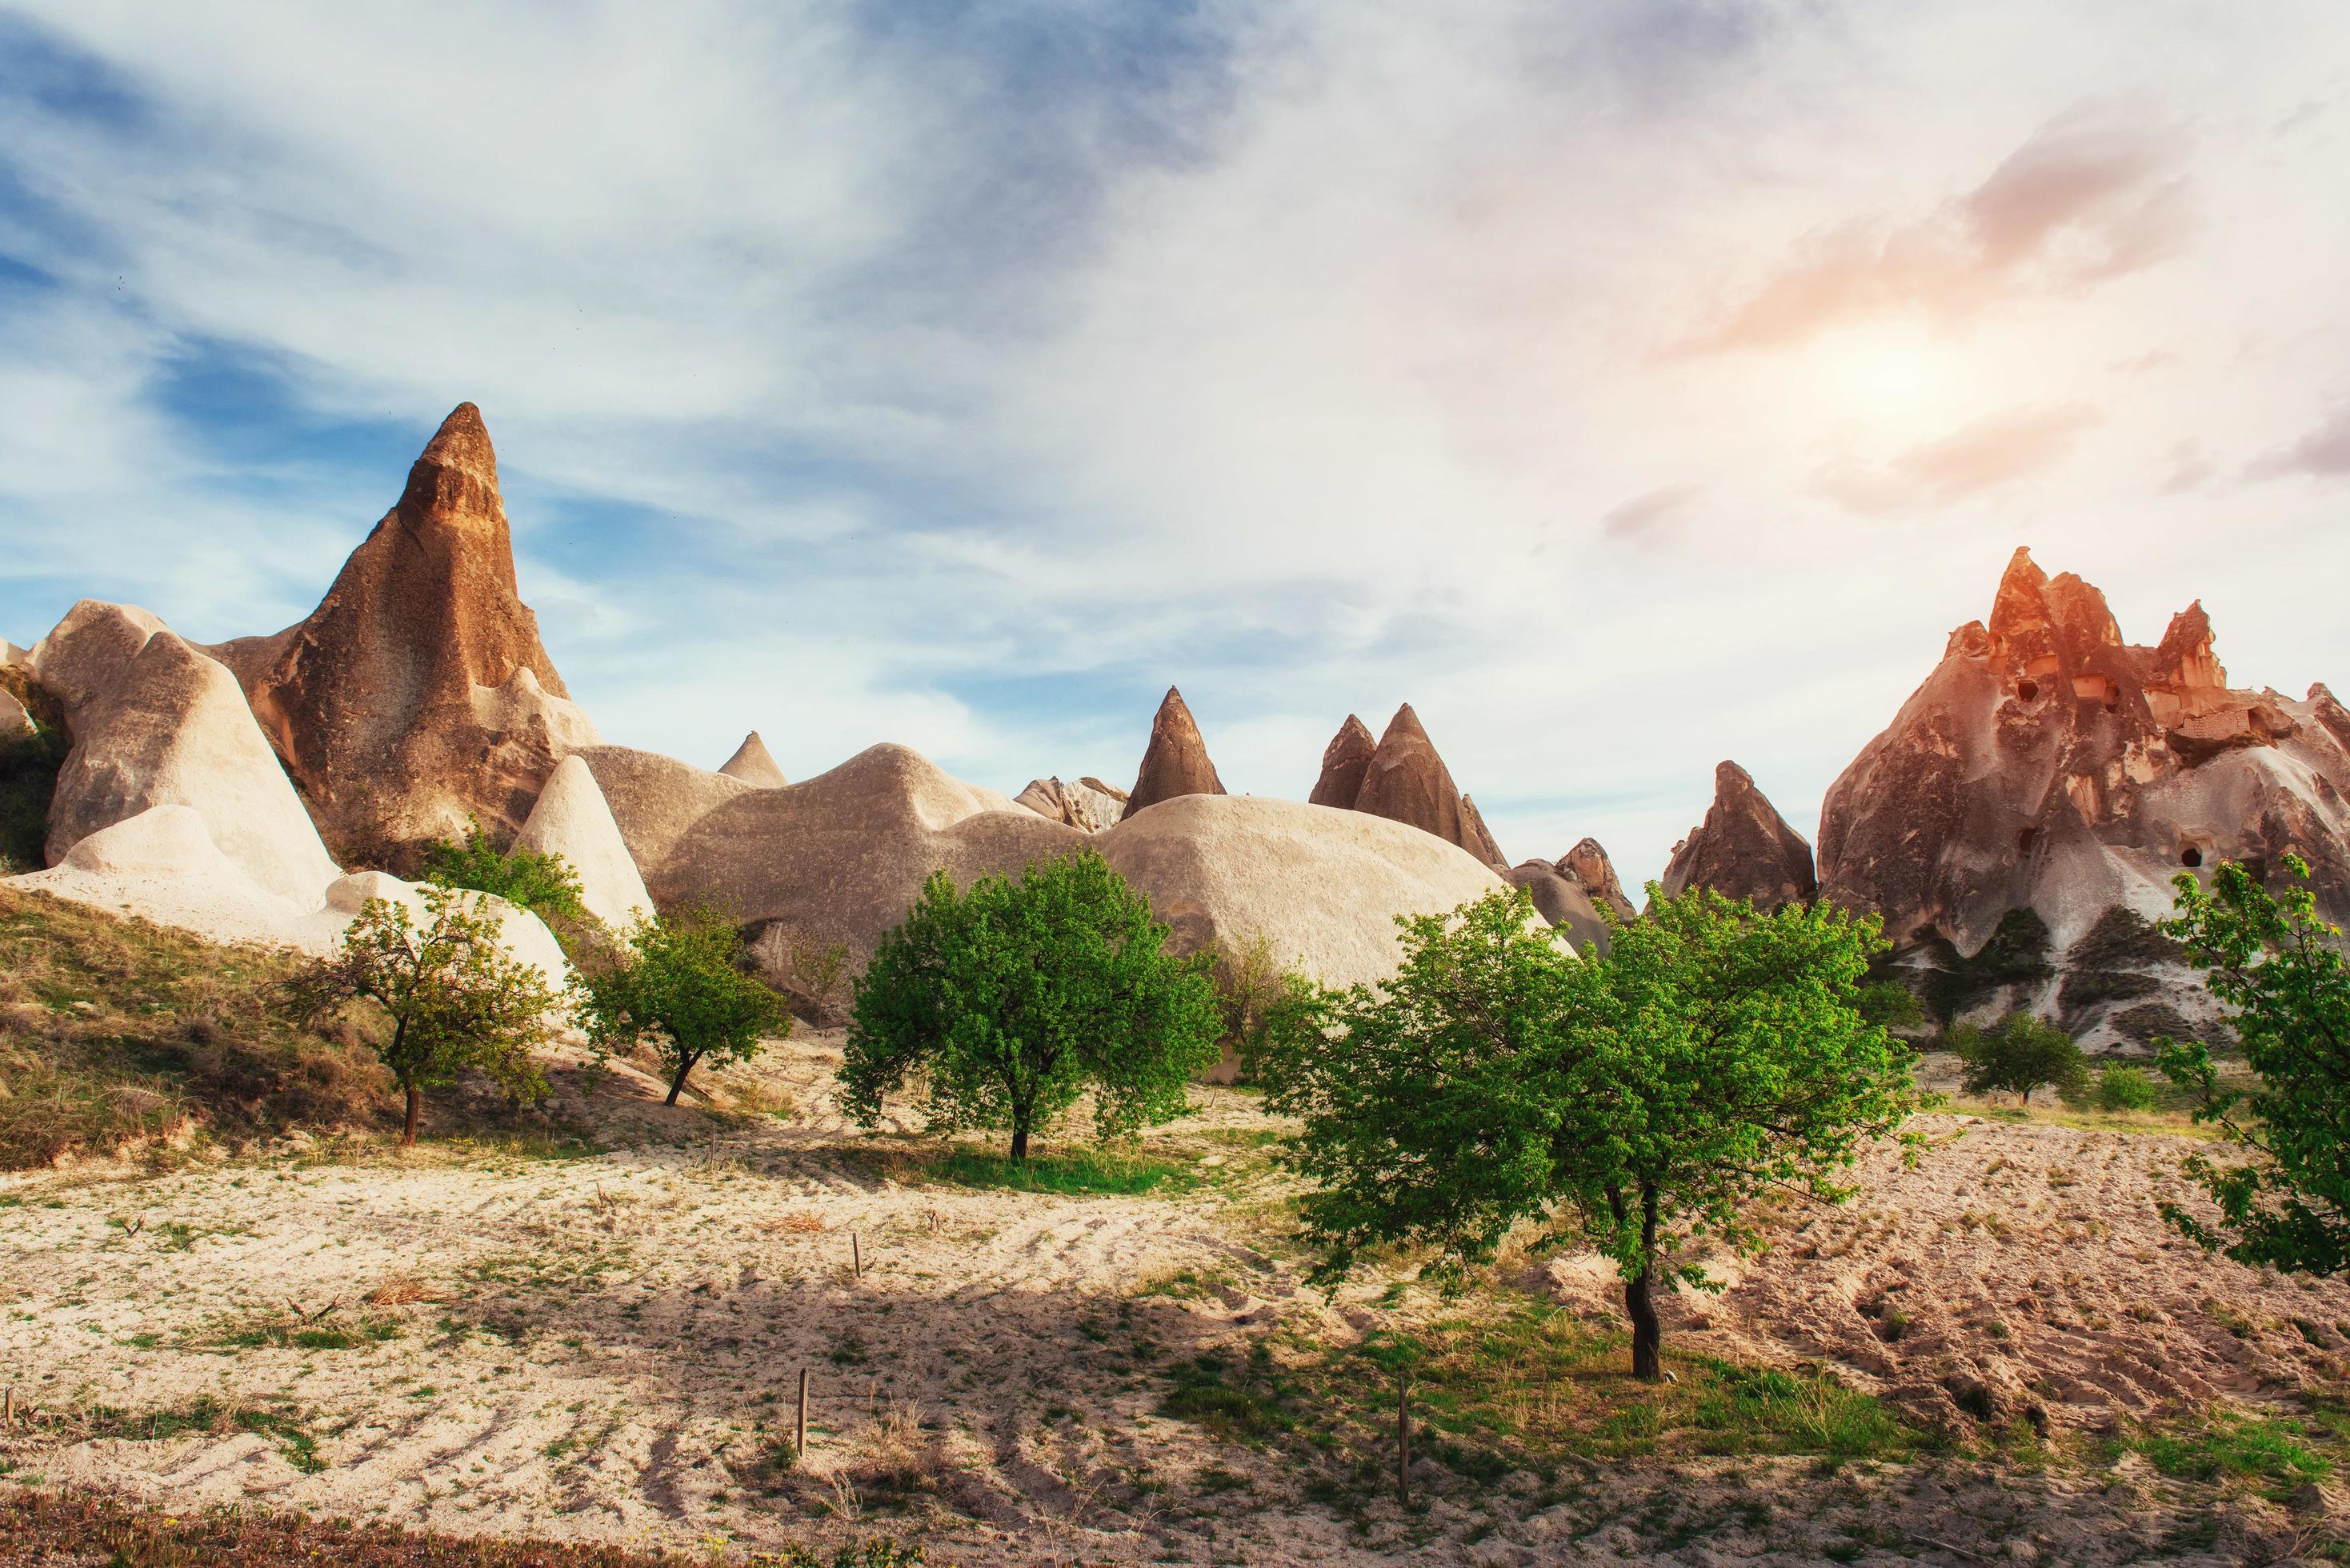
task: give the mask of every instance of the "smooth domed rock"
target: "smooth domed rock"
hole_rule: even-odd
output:
[[[1588,949],[1605,954],[1612,946],[1612,930],[1588,889],[1563,873],[1555,863],[1532,859],[1512,868],[1506,880],[1528,891],[1538,913],[1553,927],[1565,929],[1572,945],[1579,951]]]
[[[654,753],[619,746],[583,747],[576,753],[589,768],[630,854],[658,903],[665,905],[676,900],[662,886],[658,873],[684,833],[716,808],[754,790],[752,784]]]
[[[749,732],[727,762],[717,772],[755,788],[783,787],[787,781],[755,730]]]
[[[618,932],[653,914],[652,900],[595,777],[584,759],[575,753],[559,762],[514,845],[515,849],[560,857],[576,872],[582,888],[581,901],[590,915]]]
[[[1107,788],[1093,779],[1069,784],[1056,777],[1032,780],[1013,800],[1039,815],[1088,833],[1099,832],[1116,824],[1122,815],[1128,798],[1124,793]]]
[[[1731,898],[1751,899],[1757,909],[1767,912],[1790,902],[1810,903],[1818,894],[1811,846],[1785,822],[1742,768],[1726,760],[1716,768],[1716,797],[1700,825],[1676,847],[1660,883],[1665,897],[1675,897],[1692,886],[1707,887]]]
[[[1479,815],[1458,787],[1409,702],[1399,708],[1367,763],[1353,809],[1408,824],[1470,851],[1500,876],[1508,867]]]
[[[1353,810],[1361,794],[1364,777],[1377,747],[1377,740],[1359,717],[1350,712],[1323,753],[1321,771],[1308,798],[1310,804]]]
[[[316,906],[326,885],[340,874],[254,719],[233,675],[142,609],[84,599],[34,649],[27,662],[43,688],[57,699],[71,744],[50,802],[47,859],[56,866],[92,835],[161,805],[186,806],[203,824],[207,843],[260,888],[303,909]]]
[[[1635,919],[1636,910],[1623,888],[1607,852],[1595,838],[1586,836],[1555,864],[1560,875],[1582,887],[1595,903],[1613,909],[1620,919]]]
[[[1375,984],[1393,975],[1400,956],[1395,916],[1445,912],[1503,887],[1501,877],[1466,851],[1409,826],[1373,815],[1267,797],[1194,795],[1170,801],[1099,836],[1094,842],[1109,864],[1147,895],[1158,918],[1170,925],[1178,951],[1245,950],[1260,933],[1270,941],[1276,961],[1328,985]]]
[[[476,408],[465,402],[451,413],[411,470],[400,499],[350,556],[313,615],[280,634],[221,645],[217,655],[239,672],[255,715],[296,783],[327,842],[346,857],[400,868],[414,864],[429,841],[461,836],[473,815],[500,840],[517,831],[561,754],[597,740],[541,645],[535,618],[517,594],[509,528],[498,488],[495,455]]]
[[[1137,781],[1121,813],[1121,821],[1165,800],[1191,794],[1222,795],[1225,792],[1191,713],[1177,689],[1170,686],[1158,711]]]

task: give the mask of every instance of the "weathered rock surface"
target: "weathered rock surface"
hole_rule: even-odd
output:
[[[1612,945],[1612,932],[1587,888],[1562,873],[1556,863],[1531,859],[1510,869],[1507,881],[1528,891],[1537,911],[1552,927],[1563,929],[1577,952],[1590,949],[1605,954]]]
[[[1128,804],[1128,794],[1089,777],[1071,784],[1056,776],[1032,780],[1013,801],[1044,816],[1089,833],[1099,832],[1118,823]]]
[[[161,805],[184,806],[194,813],[213,850],[255,886],[304,909],[317,907],[328,884],[340,875],[248,709],[233,674],[141,609],[84,599],[35,649],[27,662],[43,687],[58,700],[71,744],[50,805],[47,859],[57,866],[88,836]]]
[[[1635,908],[1627,896],[1607,851],[1594,837],[1586,836],[1555,864],[1561,876],[1581,886],[1595,903],[1612,909],[1621,919],[1635,918]]]
[[[0,739],[29,732],[34,729],[34,722],[23,702],[11,691],[0,688]]]
[[[577,872],[582,889],[582,901],[590,915],[616,931],[622,931],[653,912],[652,900],[595,777],[583,758],[576,753],[565,757],[556,766],[514,844],[516,849],[559,856]]]
[[[1191,794],[1222,795],[1225,793],[1193,717],[1177,689],[1170,686],[1155,717],[1151,733],[1137,779],[1119,817],[1121,821],[1165,800]]]
[[[659,753],[617,746],[594,746],[576,753],[590,770],[629,850],[657,903],[665,907],[692,896],[692,888],[664,886],[660,873],[683,834],[719,807],[753,791],[754,786],[722,774],[710,772]]]
[[[1308,798],[1310,804],[1352,810],[1361,794],[1364,778],[1378,742],[1358,715],[1349,713],[1323,754],[1321,771]]]
[[[1939,665],[1830,788],[1822,817],[1819,866],[1824,897],[1884,916],[1887,935],[1903,943],[1978,955],[2010,915],[2026,909],[2044,930],[2052,995],[2074,950],[2117,907],[2145,918],[2168,911],[2174,875],[2229,859],[2251,861],[2273,881],[2288,850],[2308,861],[2321,905],[2335,921],[2350,915],[2350,723],[2322,684],[2298,702],[2274,691],[2230,689],[2199,603],[2177,615],[2155,648],[2126,644],[2100,593],[2072,574],[2050,578],[2020,549],[2003,574],[1988,623],[1971,622],[1952,632]]]
[[[465,402],[450,414],[411,470],[400,501],[352,554],[317,611],[286,632],[223,645],[213,651],[240,676],[255,716],[293,777],[328,843],[343,857],[400,868],[413,863],[430,840],[461,836],[472,814],[501,842],[519,828],[560,755],[597,740],[540,644],[536,618],[517,596],[509,528],[498,488],[494,452],[476,408]]]
[[[1191,795],[1130,818],[1094,841],[1109,863],[1149,897],[1155,912],[1172,928],[1177,950],[1199,952],[1217,943],[1243,951],[1262,933],[1282,963],[1328,984],[1374,983],[1391,975],[1400,957],[1394,916],[1447,911],[1502,887],[1502,879],[1471,855],[1427,833],[1378,816],[1261,796]]]
[[[1751,898],[1757,909],[1767,912],[1789,902],[1811,902],[1819,893],[1811,846],[1785,822],[1742,768],[1726,760],[1716,767],[1716,796],[1701,824],[1676,846],[1660,882],[1665,896],[1673,898],[1692,885],[1710,888],[1731,898]]]
[[[749,732],[734,753],[718,771],[723,774],[758,788],[782,787],[787,781],[755,730]]]
[[[1405,823],[1470,851],[1498,875],[1507,872],[1506,861],[1473,805],[1459,788],[1409,702],[1399,708],[1363,768],[1361,785],[1352,804],[1355,810]],[[1332,749],[1349,738],[1344,729]],[[1326,779],[1330,776],[1329,753],[1326,752]]]

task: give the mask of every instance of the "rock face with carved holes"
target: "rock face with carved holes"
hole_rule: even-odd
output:
[[[2185,974],[2149,957],[2116,968],[2116,940],[2171,909],[2175,876],[2243,860],[2277,888],[2287,852],[2306,860],[2321,907],[2338,922],[2350,912],[2350,717],[2322,683],[2300,699],[2229,686],[2200,602],[2177,614],[2156,646],[2126,644],[2100,592],[2069,572],[2050,579],[2022,548],[2008,564],[1988,619],[1952,631],[1939,666],[1828,791],[1819,836],[1821,893],[1846,908],[1877,913],[1913,961],[1959,970],[2002,936],[1994,957],[2022,942],[2042,956],[2009,966],[2022,981],[1987,1005],[2031,1004],[2082,1033],[2112,1023],[2113,1043],[2141,1044],[2164,1023],[2148,1011],[2174,1007]],[[2075,980],[2090,959],[2106,965],[2095,985]],[[2141,935],[2127,946],[2151,956],[2158,945]]]
[[[509,529],[499,490],[494,451],[476,407],[464,402],[450,414],[411,469],[400,500],[351,555],[319,607],[305,620],[274,636],[243,639],[208,650],[236,672],[259,723],[298,787],[328,846],[348,862],[411,869],[431,840],[462,836],[473,815],[501,843],[520,828],[558,759],[598,738],[541,645],[535,616],[518,597]]]

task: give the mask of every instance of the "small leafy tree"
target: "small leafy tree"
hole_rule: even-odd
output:
[[[2338,929],[2321,919],[2306,885],[2272,896],[2242,865],[2220,865],[2208,891],[2185,873],[2176,878],[2176,914],[2159,923],[2164,933],[2181,940],[2242,1044],[2247,1064],[2262,1082],[2257,1098],[2223,1085],[2206,1044],[2158,1039],[2158,1064],[2166,1075],[2196,1094],[2195,1120],[2216,1124],[2254,1153],[2250,1162],[2222,1166],[2198,1155],[2182,1167],[2219,1207],[2219,1221],[2207,1223],[2172,1202],[2160,1206],[2166,1220],[2198,1244],[2247,1264],[2330,1277],[2350,1268],[2350,970]],[[2310,868],[2289,854],[2282,867],[2303,885]]]
[[[399,900],[369,898],[345,931],[339,950],[302,976],[296,986],[313,1013],[355,1002],[369,1003],[388,1018],[391,1033],[374,1047],[405,1094],[402,1145],[416,1143],[423,1090],[450,1085],[467,1068],[482,1071],[520,1101],[544,1097],[546,1085],[530,1050],[544,1038],[562,1002],[540,969],[514,958],[501,943],[498,919],[462,891],[429,885],[421,892],[427,918],[421,926]]]
[[[1711,1286],[1687,1252],[1708,1234],[1750,1251],[1762,1244],[1745,1206],[1765,1189],[1788,1189],[1829,1201],[1848,1195],[1834,1179],[1866,1140],[1897,1130],[1913,1105],[1908,1053],[1856,1011],[1856,989],[1879,942],[1875,919],[1855,920],[1825,902],[1762,914],[1700,888],[1669,899],[1652,884],[1648,916],[1618,926],[1609,953],[1574,958],[1539,926],[1524,891],[1498,892],[1445,915],[1404,919],[1402,968],[1378,993],[1360,986],[1280,1012],[1265,1064],[1274,1108],[1302,1116],[1305,1133],[1285,1158],[1315,1187],[1301,1206],[1308,1233],[1326,1250],[1318,1278],[1336,1280],[1369,1244],[1415,1241],[1439,1248],[1433,1275],[1456,1280],[1465,1264],[1488,1260],[1515,1224],[1534,1221],[1538,1249],[1581,1240],[1616,1262],[1631,1325],[1635,1375],[1659,1376],[1661,1335],[1653,1287]]]
[[[463,842],[439,841],[425,848],[421,865],[421,879],[442,887],[471,889],[497,896],[544,918],[582,922],[588,919],[582,885],[574,868],[559,856],[522,849],[497,850],[475,816],[471,818]]]
[[[2126,1111],[2142,1112],[2153,1109],[2157,1102],[2157,1088],[2142,1069],[2129,1064],[2109,1064],[2099,1072],[2094,1093],[2094,1102],[2099,1109],[2111,1113]]]
[[[917,1077],[925,1120],[931,1130],[1010,1129],[1012,1158],[1024,1160],[1031,1134],[1045,1129],[1090,1089],[1098,1128],[1113,1137],[1180,1116],[1188,1107],[1187,1083],[1218,1059],[1218,1002],[1207,956],[1176,959],[1165,950],[1170,929],[1153,919],[1148,902],[1094,851],[1029,866],[1023,877],[984,877],[962,894],[943,870],[931,876],[904,923],[884,938],[857,988],[841,1075],[847,1108],[868,1126],[878,1119],[885,1095]]]
[[[2017,1092],[2020,1106],[2028,1106],[2032,1092],[2043,1085],[2054,1086],[2069,1098],[2076,1098],[2087,1090],[2087,1059],[2069,1035],[2028,1012],[2012,1012],[1989,1030],[1965,1024],[1950,1032],[1948,1043],[1964,1064],[1962,1086],[1970,1095],[2000,1091]]]
[[[1856,999],[1856,1009],[1866,1021],[1893,1033],[1922,1026],[1927,1016],[1913,990],[1898,980],[1883,979],[1861,985]]]
[[[581,1013],[592,1044],[603,1054],[650,1041],[671,1081],[666,1103],[675,1106],[692,1069],[705,1061],[716,1066],[748,1060],[758,1053],[764,1039],[788,1033],[790,1021],[775,992],[741,968],[741,936],[734,923],[706,909],[687,909],[640,920],[627,933],[627,951],[609,966],[581,977]]]

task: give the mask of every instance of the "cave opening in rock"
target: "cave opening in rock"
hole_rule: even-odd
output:
[[[2181,865],[2188,867],[2199,867],[2204,861],[2200,848],[2190,846],[2184,849],[2180,857]]]
[[[2038,833],[2037,827],[2026,826],[2020,831],[2018,837],[2018,848],[2022,853],[2029,855],[2035,846]]]
[[[2016,694],[2021,701],[2028,703],[2035,701],[2038,694],[2038,682],[2027,679],[2020,681],[2016,689]]]

